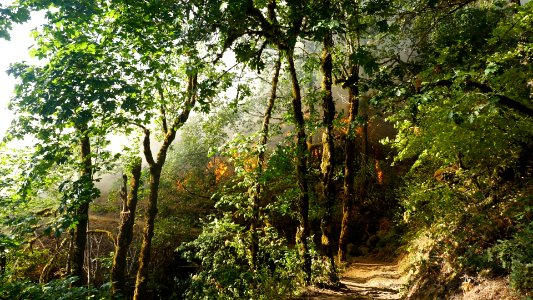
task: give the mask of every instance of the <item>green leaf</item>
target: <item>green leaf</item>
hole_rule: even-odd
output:
[[[499,71],[500,67],[499,65],[493,62],[490,62],[485,69],[484,72],[485,75],[489,75],[495,73]]]

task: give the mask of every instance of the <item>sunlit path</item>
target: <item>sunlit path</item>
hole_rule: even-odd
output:
[[[401,274],[398,264],[392,263],[369,261],[359,262],[351,263],[347,266],[346,271],[342,274],[341,281],[343,288],[337,291],[314,288],[310,288],[309,293],[299,299],[401,299],[400,289],[405,282],[407,278],[405,274]]]

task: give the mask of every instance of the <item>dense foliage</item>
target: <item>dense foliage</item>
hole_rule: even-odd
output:
[[[26,22],[31,11],[46,10],[46,23],[33,33],[36,43],[30,54],[41,59],[41,64],[14,63],[8,71],[19,80],[9,106],[16,116],[0,147],[0,299],[34,299],[277,299],[299,296],[307,285],[339,288],[339,269],[356,256],[371,256],[387,259],[401,257],[412,273],[404,296],[412,298],[445,298],[460,290],[462,279],[508,276],[510,288],[520,296],[533,297],[533,120],[533,2],[515,1],[369,0],[230,1],[22,0],[9,6],[0,6],[0,37],[8,38],[12,24]]]

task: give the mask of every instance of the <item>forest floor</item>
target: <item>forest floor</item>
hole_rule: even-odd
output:
[[[336,290],[326,289],[315,287],[309,287],[303,295],[297,298],[299,300],[343,300],[354,299],[358,300],[375,299],[402,299],[401,289],[407,281],[409,276],[408,272],[402,272],[400,265],[396,262],[381,262],[371,258],[363,258],[347,264],[344,271],[341,275],[342,288]],[[448,298],[452,300],[517,300],[521,298],[509,289],[508,279],[504,277],[497,277],[495,278],[474,278],[471,284],[470,281],[463,283],[460,290]]]
[[[401,299],[400,289],[407,279],[407,274],[401,274],[398,263],[381,262],[370,259],[363,259],[348,264],[341,276],[342,289],[336,290],[332,290],[313,287],[309,288],[305,295],[298,299],[307,299],[311,300],[318,299],[325,300],[329,299],[333,300],[338,299]]]

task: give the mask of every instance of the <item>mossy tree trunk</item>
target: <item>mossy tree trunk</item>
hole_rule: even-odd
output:
[[[332,93],[332,72],[333,66],[331,52],[333,45],[333,39],[331,33],[327,31],[323,41],[323,49],[321,59],[321,70],[323,78],[322,82],[323,100],[322,104],[323,112],[323,121],[324,131],[322,135],[322,160],[321,164],[322,182],[322,200],[324,207],[324,214],[321,225],[322,233],[322,247],[330,261],[331,266],[330,273],[330,280],[338,283],[338,279],[335,266],[333,246],[332,229],[333,208],[335,203],[336,193],[334,178],[335,161],[334,160],[334,146],[333,123],[335,116],[335,105]],[[327,7],[329,7],[328,0],[326,2]]]
[[[158,210],[157,205],[159,188],[162,166],[160,163],[155,163],[152,158],[153,165],[151,163],[149,168],[150,176],[148,204],[142,243],[138,261],[139,261],[134,294],[134,299],[138,300],[145,299],[147,294],[148,266],[149,266],[151,250],[151,244],[154,233],[155,224],[155,220]],[[144,144],[149,146],[150,135],[148,129],[145,133],[145,142]],[[168,149],[168,146],[163,145],[161,149],[166,148]],[[145,156],[146,154],[146,147],[145,149]]]
[[[346,261],[347,248],[349,236],[349,224],[353,216],[355,207],[355,190],[356,160],[356,134],[359,99],[359,90],[358,86],[359,78],[359,66],[353,66],[350,71],[354,79],[354,83],[349,88],[349,107],[348,126],[345,144],[345,156],[343,192],[342,217],[339,241],[338,256],[339,261]]]
[[[123,204],[123,208],[120,217],[120,225],[115,247],[115,251],[111,273],[111,278],[112,286],[111,293],[113,299],[117,294],[125,292],[126,275],[125,275],[127,256],[127,252],[133,238],[133,230],[138,199],[138,191],[140,183],[141,169],[141,158],[136,158],[131,166],[130,189],[128,194],[127,189],[127,176],[124,174],[124,187],[121,196]]]
[[[191,111],[195,104],[197,99],[197,91],[198,87],[197,74],[192,72],[188,75],[187,92],[184,107],[182,111],[169,126],[164,107],[161,108],[162,122],[162,128],[164,135],[164,139],[156,158],[154,160],[150,144],[150,131],[144,127],[143,152],[146,160],[149,166],[150,178],[148,203],[142,242],[141,249],[138,260],[139,266],[137,271],[134,295],[135,300],[147,299],[148,268],[150,261],[151,244],[154,233],[155,224],[155,220],[158,211],[157,204],[159,187],[162,169],[166,159],[168,150],[171,144],[175,139],[177,131],[187,120]],[[160,97],[163,99],[164,95],[160,90]],[[162,99],[162,103],[166,102]]]
[[[82,166],[80,182],[83,184],[83,191],[79,193],[81,195],[78,200],[76,211],[75,211],[77,223],[74,229],[73,234],[74,241],[71,255],[70,256],[70,275],[75,276],[78,278],[73,284],[77,286],[81,286],[87,282],[87,277],[83,269],[84,263],[85,248],[87,243],[88,212],[90,203],[92,199],[90,191],[91,189],[84,185],[88,185],[92,186],[92,172],[91,149],[90,139],[86,131],[82,129],[81,132],[82,137],[79,142],[80,148],[80,158]]]
[[[299,226],[296,239],[299,244],[306,284],[309,284],[311,280],[311,258],[309,250],[308,239],[310,235],[309,218],[309,199],[308,176],[308,159],[307,142],[304,117],[302,110],[302,102],[300,86],[295,67],[294,60],[294,46],[289,48],[286,52],[287,59],[289,64],[289,69],[291,80],[292,98],[292,106],[297,134],[296,153],[296,169],[298,185],[300,190],[300,194],[298,204],[298,212]]]

